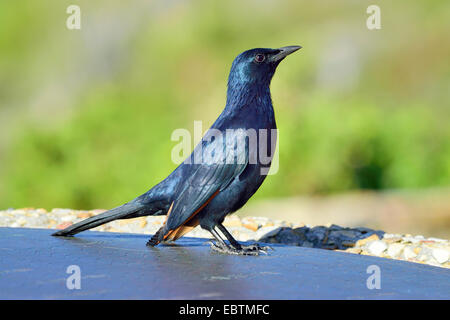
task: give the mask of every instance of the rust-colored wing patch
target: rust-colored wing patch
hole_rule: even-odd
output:
[[[164,236],[164,240],[174,240],[174,241],[178,239],[182,236],[189,232],[196,227],[199,223],[199,219],[194,219],[195,216],[214,198],[220,191],[221,190],[217,190],[213,195],[194,212],[182,225],[175,229],[171,230],[165,235]],[[167,217],[169,216],[173,203],[172,204],[172,205],[168,212]],[[167,223],[167,218],[166,221]]]
[[[192,219],[181,226],[174,230],[173,231],[170,235],[166,240],[171,240],[175,241],[187,233],[191,231],[197,226],[199,225],[199,220],[198,218],[194,218]]]

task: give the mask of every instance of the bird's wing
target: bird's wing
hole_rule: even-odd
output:
[[[166,232],[176,229],[191,219],[211,200],[222,190],[226,188],[235,177],[239,176],[248,164],[249,152],[246,130],[242,129],[235,129],[233,130],[227,130],[226,134],[222,135],[209,131],[198,145],[189,159],[191,164],[184,163],[183,165],[189,165],[191,173],[182,185],[174,200],[172,209],[168,215],[165,227]],[[215,138],[209,143],[212,134]]]

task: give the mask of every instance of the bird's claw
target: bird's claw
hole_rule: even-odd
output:
[[[272,247],[268,246],[260,246],[259,244],[255,243],[256,244],[246,245],[241,245],[242,249],[246,250],[247,251],[257,251],[266,254],[268,254],[269,249],[270,250],[274,250]]]
[[[260,246],[259,244],[245,245],[241,245],[239,249],[224,245],[220,243],[211,241],[210,243],[211,245],[211,249],[214,251],[221,253],[237,255],[245,255],[260,256],[258,255],[263,254],[267,255],[268,254],[267,250],[272,250],[274,249],[268,246]]]

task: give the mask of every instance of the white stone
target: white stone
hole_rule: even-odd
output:
[[[406,259],[411,259],[417,256],[417,255],[413,250],[412,248],[408,246],[409,247],[405,247],[403,251],[404,257]]]
[[[421,241],[420,240],[414,237],[410,236],[407,236],[403,238],[404,243],[405,242],[409,242],[413,244],[417,244]]]
[[[371,242],[368,246],[368,250],[371,254],[378,255],[379,255],[387,249],[387,247],[386,243],[380,240],[378,240]]]
[[[72,215],[69,215],[61,217],[60,221],[61,220],[63,222],[73,222],[76,218],[77,217]]]
[[[436,248],[432,250],[432,254],[436,261],[442,264],[448,261],[450,256],[450,252],[444,249],[443,249]]]
[[[440,243],[444,243],[448,241],[447,240],[439,238],[431,237],[429,238],[428,239],[428,240]]]
[[[387,254],[391,257],[395,257],[399,256],[401,252],[405,246],[402,244],[398,243],[394,243],[390,245],[387,250]]]
[[[18,219],[17,222],[20,226],[24,226],[27,222],[27,220],[23,217],[22,217]]]

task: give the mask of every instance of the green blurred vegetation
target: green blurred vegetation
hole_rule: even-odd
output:
[[[68,31],[65,26],[66,9],[73,1],[0,1],[0,118],[0,208],[32,206],[36,207],[109,208],[134,198],[167,176],[176,166],[171,160],[171,149],[177,144],[169,139],[175,128],[186,128],[193,131],[193,120],[203,120],[205,131],[224,108],[227,76],[232,61],[239,52],[255,47],[272,47],[301,44],[304,48],[281,63],[272,83],[272,93],[280,136],[280,171],[266,180],[255,199],[306,194],[326,194],[357,189],[375,189],[424,188],[450,185],[450,67],[449,60],[450,1],[376,1],[381,8],[382,30],[370,31],[366,28],[366,9],[373,1],[153,1],[76,1],[82,11],[82,30]]]

